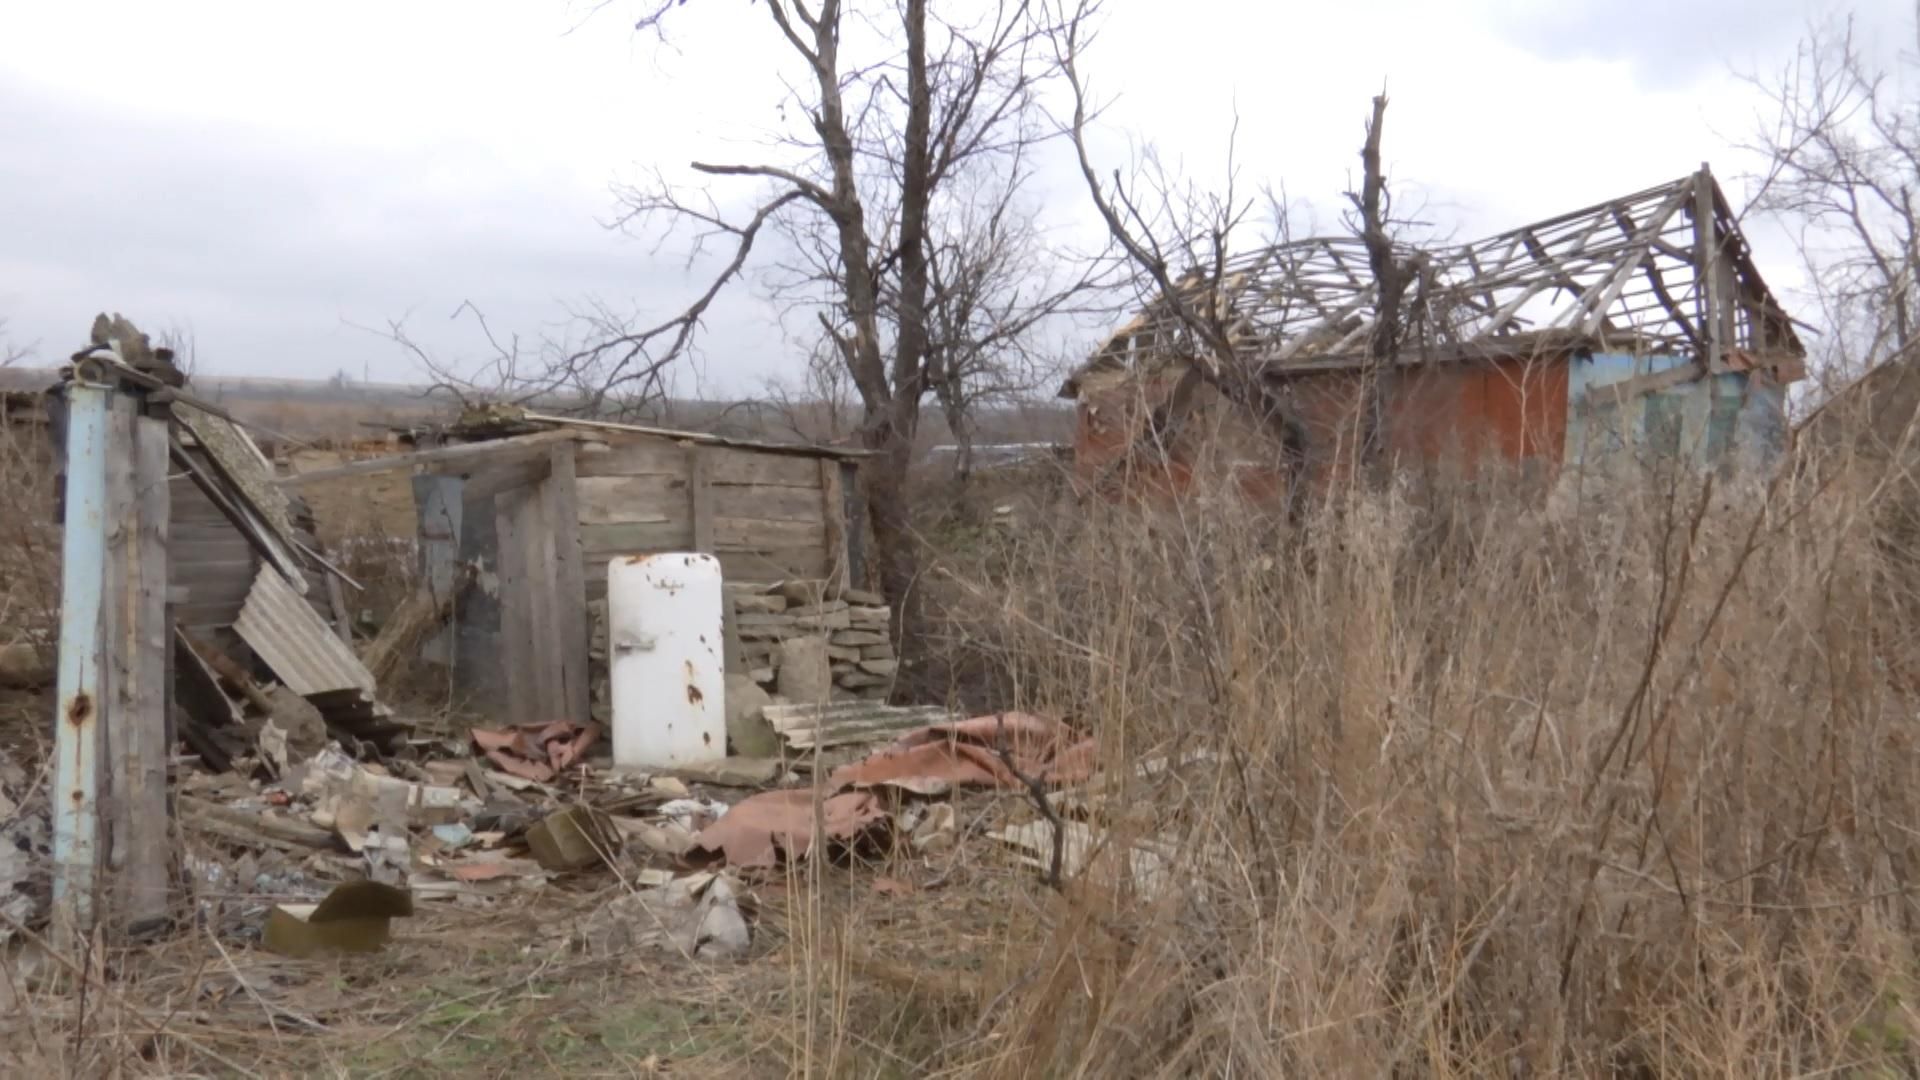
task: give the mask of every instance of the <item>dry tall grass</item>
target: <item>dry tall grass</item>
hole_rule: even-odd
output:
[[[1098,507],[1012,541],[990,564],[952,571],[954,639],[1000,670],[1006,704],[1056,712],[1089,725],[1115,768],[1154,752],[1213,754],[1202,774],[1129,793],[1109,822],[1116,837],[1152,834],[1176,850],[1178,887],[1159,899],[1075,881],[1043,916],[1009,925],[997,943],[1006,973],[977,1038],[949,1049],[981,1075],[1769,1075],[1911,1073],[1920,1067],[1914,984],[1920,825],[1914,698],[1905,682],[1915,629],[1888,597],[1912,585],[1876,535],[1895,487],[1856,470],[1803,464],[1764,485],[1650,470],[1553,504],[1498,478],[1335,494],[1293,525],[1235,500],[1198,495],[1161,514]]]

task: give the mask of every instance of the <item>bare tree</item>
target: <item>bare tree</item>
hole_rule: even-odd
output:
[[[1224,191],[1212,193],[1173,179],[1150,150],[1135,164],[1130,178],[1114,168],[1104,179],[1089,153],[1088,127],[1099,111],[1089,95],[1081,58],[1094,41],[1101,0],[1062,0],[1053,19],[1055,55],[1070,93],[1071,112],[1061,124],[1072,141],[1085,187],[1110,236],[1136,272],[1136,289],[1144,309],[1166,315],[1176,332],[1149,345],[1186,363],[1167,400],[1150,415],[1138,451],[1162,454],[1190,412],[1196,391],[1203,382],[1260,419],[1285,448],[1296,449],[1300,435],[1285,403],[1261,375],[1241,315],[1228,300],[1229,260],[1238,248],[1276,245],[1286,239],[1285,201],[1270,194],[1262,201],[1240,193],[1234,142],[1229,143]],[[1272,212],[1263,219],[1258,212],[1263,206]]]
[[[1305,436],[1281,389],[1264,374],[1277,342],[1256,324],[1284,325],[1296,298],[1286,280],[1292,273],[1310,273],[1308,247],[1292,243],[1286,199],[1269,191],[1263,200],[1241,194],[1231,141],[1224,190],[1210,192],[1172,181],[1150,152],[1128,178],[1115,168],[1104,178],[1093,163],[1086,134],[1097,109],[1090,98],[1080,61],[1093,40],[1102,0],[1059,0],[1054,45],[1071,94],[1071,114],[1063,123],[1075,147],[1086,188],[1115,243],[1136,269],[1151,352],[1186,362],[1169,396],[1150,416],[1139,448],[1164,454],[1167,440],[1191,410],[1194,393],[1203,382],[1252,415],[1277,440],[1286,460],[1297,465]],[[1366,251],[1374,320],[1355,420],[1362,461],[1382,460],[1383,384],[1391,362],[1404,348],[1410,327],[1422,316],[1419,287],[1427,259],[1401,243],[1395,232],[1409,223],[1395,216],[1381,148],[1386,96],[1375,97],[1361,152],[1361,190],[1347,193],[1353,210],[1344,221]],[[1272,287],[1250,288],[1248,284],[1259,273],[1272,273]],[[1351,308],[1336,318],[1321,310],[1333,323],[1361,314]],[[1324,250],[1330,241],[1318,239],[1301,243]],[[1242,302],[1272,309],[1263,313],[1242,309]]]
[[[719,267],[699,296],[673,319],[600,342],[603,380],[619,382],[635,371],[657,372],[689,352],[713,299],[746,273],[763,234],[772,227],[787,241],[772,270],[777,295],[809,306],[861,402],[859,439],[877,454],[863,473],[882,582],[897,602],[908,603],[916,568],[905,495],[911,449],[926,395],[976,359],[950,340],[934,314],[974,278],[944,246],[961,232],[968,191],[991,190],[990,178],[1001,177],[1000,191],[1017,195],[1024,153],[1045,134],[1037,122],[1036,88],[1053,73],[1044,45],[1050,31],[1032,0],[1010,0],[950,13],[929,0],[851,7],[842,0],[760,0],[766,30],[803,64],[808,76],[790,90],[802,125],[773,133],[777,161],[691,163],[700,177],[757,182],[761,193],[749,208],[731,213],[710,195],[664,182],[624,192],[623,226],[646,229],[691,228],[701,244],[724,246]],[[978,329],[985,312],[1002,339],[1058,310],[1043,297],[1010,298],[990,289],[976,293],[975,314],[954,323]],[[680,0],[651,0],[637,26],[658,32]],[[852,30],[860,55],[843,53],[843,30]]]
[[[1383,460],[1385,381],[1402,346],[1408,318],[1403,308],[1406,292],[1419,273],[1420,257],[1398,251],[1390,228],[1393,208],[1380,148],[1388,98],[1383,94],[1374,97],[1361,152],[1362,184],[1360,192],[1348,192],[1355,216],[1348,219],[1349,228],[1363,241],[1376,291],[1376,318],[1369,342],[1368,362],[1362,373],[1361,415],[1355,419],[1363,426],[1359,445],[1363,460],[1377,463]]]
[[[1747,78],[1766,95],[1774,114],[1746,145],[1767,158],[1751,208],[1777,216],[1793,227],[1828,334],[1828,357],[1844,375],[1903,354],[1920,332],[1920,306],[1914,294],[1916,273],[1920,273],[1920,210],[1915,204],[1920,178],[1920,100],[1913,95],[1913,80],[1920,77],[1920,53],[1901,52],[1881,61],[1863,47],[1851,17],[1839,23],[1814,24],[1790,61],[1772,75]],[[1920,17],[1908,29],[1920,36]]]
[[[449,317],[450,322],[468,321],[478,332],[479,354],[454,360],[440,354],[415,337],[404,317],[372,331],[392,341],[430,377],[428,396],[446,396],[465,409],[485,403],[533,405],[581,414],[622,417],[655,416],[669,402],[673,383],[668,359],[652,360],[644,356],[644,346],[631,339],[648,331],[636,328],[636,320],[597,302],[570,311],[564,323],[554,332],[531,338],[496,330],[484,312],[470,302],[462,302]]]
[[[0,367],[10,366],[17,363],[27,355],[27,350],[22,347],[15,346],[7,336],[7,320],[0,317]]]

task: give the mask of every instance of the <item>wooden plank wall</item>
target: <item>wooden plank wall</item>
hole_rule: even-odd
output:
[[[186,590],[184,599],[176,607],[176,618],[186,629],[203,632],[230,626],[237,617],[260,566],[260,558],[243,536],[187,474],[176,474],[168,482],[171,504],[170,585]],[[187,452],[206,465],[202,450],[192,449]]]
[[[711,549],[729,581],[769,582],[792,578],[825,579],[844,563],[844,540],[838,507],[830,519],[827,503],[843,495],[817,457],[650,439],[615,442],[605,448],[583,448],[578,459],[578,506],[587,595],[595,600],[605,594],[606,563],[614,556]]]
[[[589,631],[582,568],[573,446],[553,447],[549,475],[533,484],[501,492],[494,498],[500,605],[500,652],[505,668],[508,715],[520,724],[567,718],[584,724],[589,718],[587,660]]]

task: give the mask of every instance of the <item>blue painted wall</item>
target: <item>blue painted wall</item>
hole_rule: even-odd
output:
[[[1783,387],[1753,380],[1747,373],[1727,372],[1645,395],[1621,407],[1610,403],[1597,407],[1589,403],[1590,390],[1692,363],[1691,358],[1669,355],[1642,356],[1595,353],[1590,358],[1572,357],[1568,381],[1569,404],[1564,463],[1570,466],[1589,464],[1631,448],[1635,457],[1678,455],[1699,465],[1726,463],[1743,467],[1768,467],[1785,453],[1787,438]]]

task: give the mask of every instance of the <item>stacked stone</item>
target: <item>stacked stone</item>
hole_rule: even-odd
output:
[[[608,661],[609,651],[608,600],[603,597],[589,602],[591,631],[588,664],[588,676],[590,692],[590,712],[593,719],[603,725],[611,725],[610,679]]]
[[[885,699],[891,691],[898,665],[889,634],[890,612],[881,594],[848,588],[835,594],[825,582],[797,581],[766,589],[730,588],[745,667],[755,682],[788,698],[793,679],[781,679],[782,658],[810,654],[813,650],[788,647],[786,643],[811,638],[824,639],[832,684],[831,699]]]
[[[884,700],[890,695],[898,665],[889,630],[890,612],[881,594],[849,588],[831,596],[826,582],[802,581],[776,586],[726,586],[726,596],[733,609],[744,671],[728,674],[743,677],[780,702],[797,703],[856,700]],[[608,610],[605,598],[590,602],[589,684],[593,717],[603,723],[611,722],[608,670]]]

